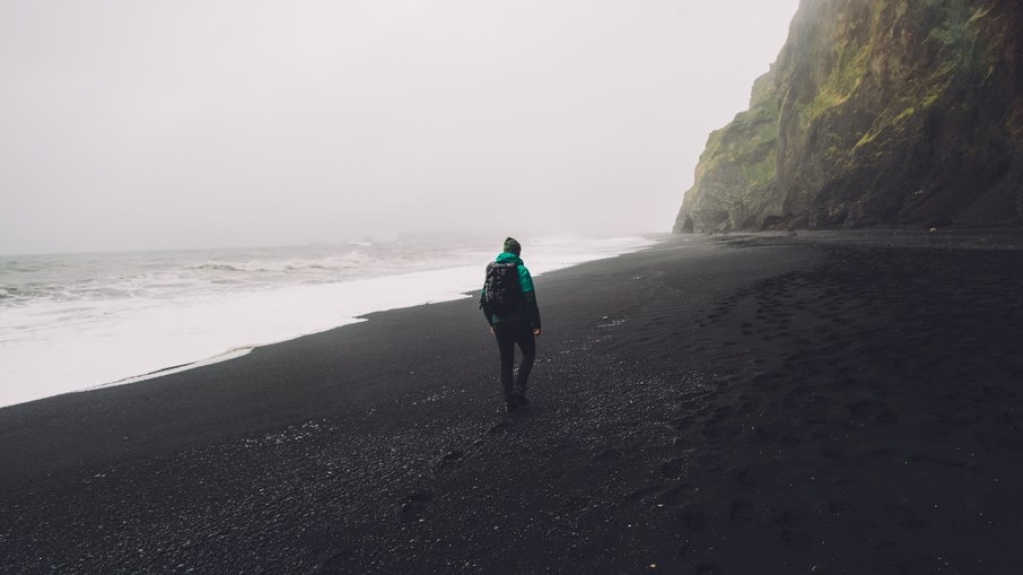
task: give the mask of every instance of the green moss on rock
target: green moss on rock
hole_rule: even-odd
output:
[[[962,223],[999,223],[1021,220],[1023,176],[1023,5],[987,0],[804,0],[793,22],[787,42],[771,72],[756,82],[750,110],[738,115],[732,123],[712,135],[697,167],[694,187],[686,193],[675,230],[711,231],[758,228],[766,221],[775,222],[804,217],[810,226],[876,221],[895,223],[924,221],[940,215]]]

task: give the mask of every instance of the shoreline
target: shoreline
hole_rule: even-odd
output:
[[[179,373],[230,360],[245,356],[252,352],[257,347],[247,347],[230,351],[205,359],[179,365],[164,368],[136,376],[132,376],[119,380],[74,391],[67,393],[86,393],[94,390],[123,385],[128,385]]]
[[[485,260],[473,267],[465,266],[465,254],[461,252],[435,269],[404,269],[398,261],[390,273],[310,284],[300,278],[275,285],[267,284],[256,290],[218,293],[214,301],[207,294],[182,292],[169,308],[165,300],[153,295],[139,299],[143,304],[128,312],[117,307],[119,299],[86,301],[85,313],[115,319],[80,324],[78,333],[62,332],[59,326],[36,325],[30,314],[17,315],[26,326],[21,330],[43,329],[42,335],[27,339],[16,330],[11,333],[0,357],[0,406],[11,406],[68,393],[131,383],[197,367],[236,355],[239,350],[263,347],[361,322],[366,314],[462,299],[475,285]],[[536,255],[541,271],[552,271],[633,251],[657,241],[649,235],[594,239],[588,241],[552,238],[542,238],[542,248]],[[187,264],[184,268],[225,267],[237,273],[254,265],[250,262]],[[71,312],[58,308],[33,311],[35,315],[67,314],[65,321],[79,321]],[[4,386],[27,378],[32,373],[34,385]],[[85,347],[80,343],[95,335],[103,343]],[[73,362],[79,366],[73,373],[54,366]],[[89,310],[89,306],[113,305],[114,309]],[[51,358],[53,348],[61,351],[65,357]],[[302,265],[310,269],[324,269],[302,260]],[[268,268],[282,267],[281,262],[273,262]]]
[[[544,319],[528,412],[509,416],[500,412],[496,349],[474,304],[461,300],[369,315],[369,321],[255,350],[243,358],[139,383],[0,409],[0,460],[17,462],[0,471],[0,568],[17,572],[185,572],[418,573],[481,572],[854,573],[1011,572],[1023,559],[1014,542],[1023,531],[1023,365],[1013,346],[1023,322],[1023,241],[948,234],[938,244],[919,233],[893,239],[859,231],[850,234],[744,235],[674,238],[645,250],[546,274],[536,285]]]

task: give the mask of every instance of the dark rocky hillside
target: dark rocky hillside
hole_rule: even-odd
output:
[[[711,136],[697,168],[694,186],[686,194],[674,228],[677,233],[872,224],[979,225],[1018,223],[1023,219],[1023,3],[1016,0],[803,0],[790,28],[788,39],[771,71],[755,83],[750,108]]]

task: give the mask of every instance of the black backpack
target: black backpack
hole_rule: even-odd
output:
[[[517,264],[512,262],[508,263],[491,262],[487,265],[485,285],[481,300],[481,307],[492,314],[501,317],[506,317],[513,314],[517,309],[522,299],[519,274]]]

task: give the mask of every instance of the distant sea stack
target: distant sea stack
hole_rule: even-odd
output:
[[[754,83],[750,107],[722,129],[711,134],[696,170],[694,186],[686,193],[674,227],[675,233],[890,224],[950,225],[992,225],[1023,222],[1023,3],[1016,0],[803,0],[790,26],[788,39],[771,70]]]

